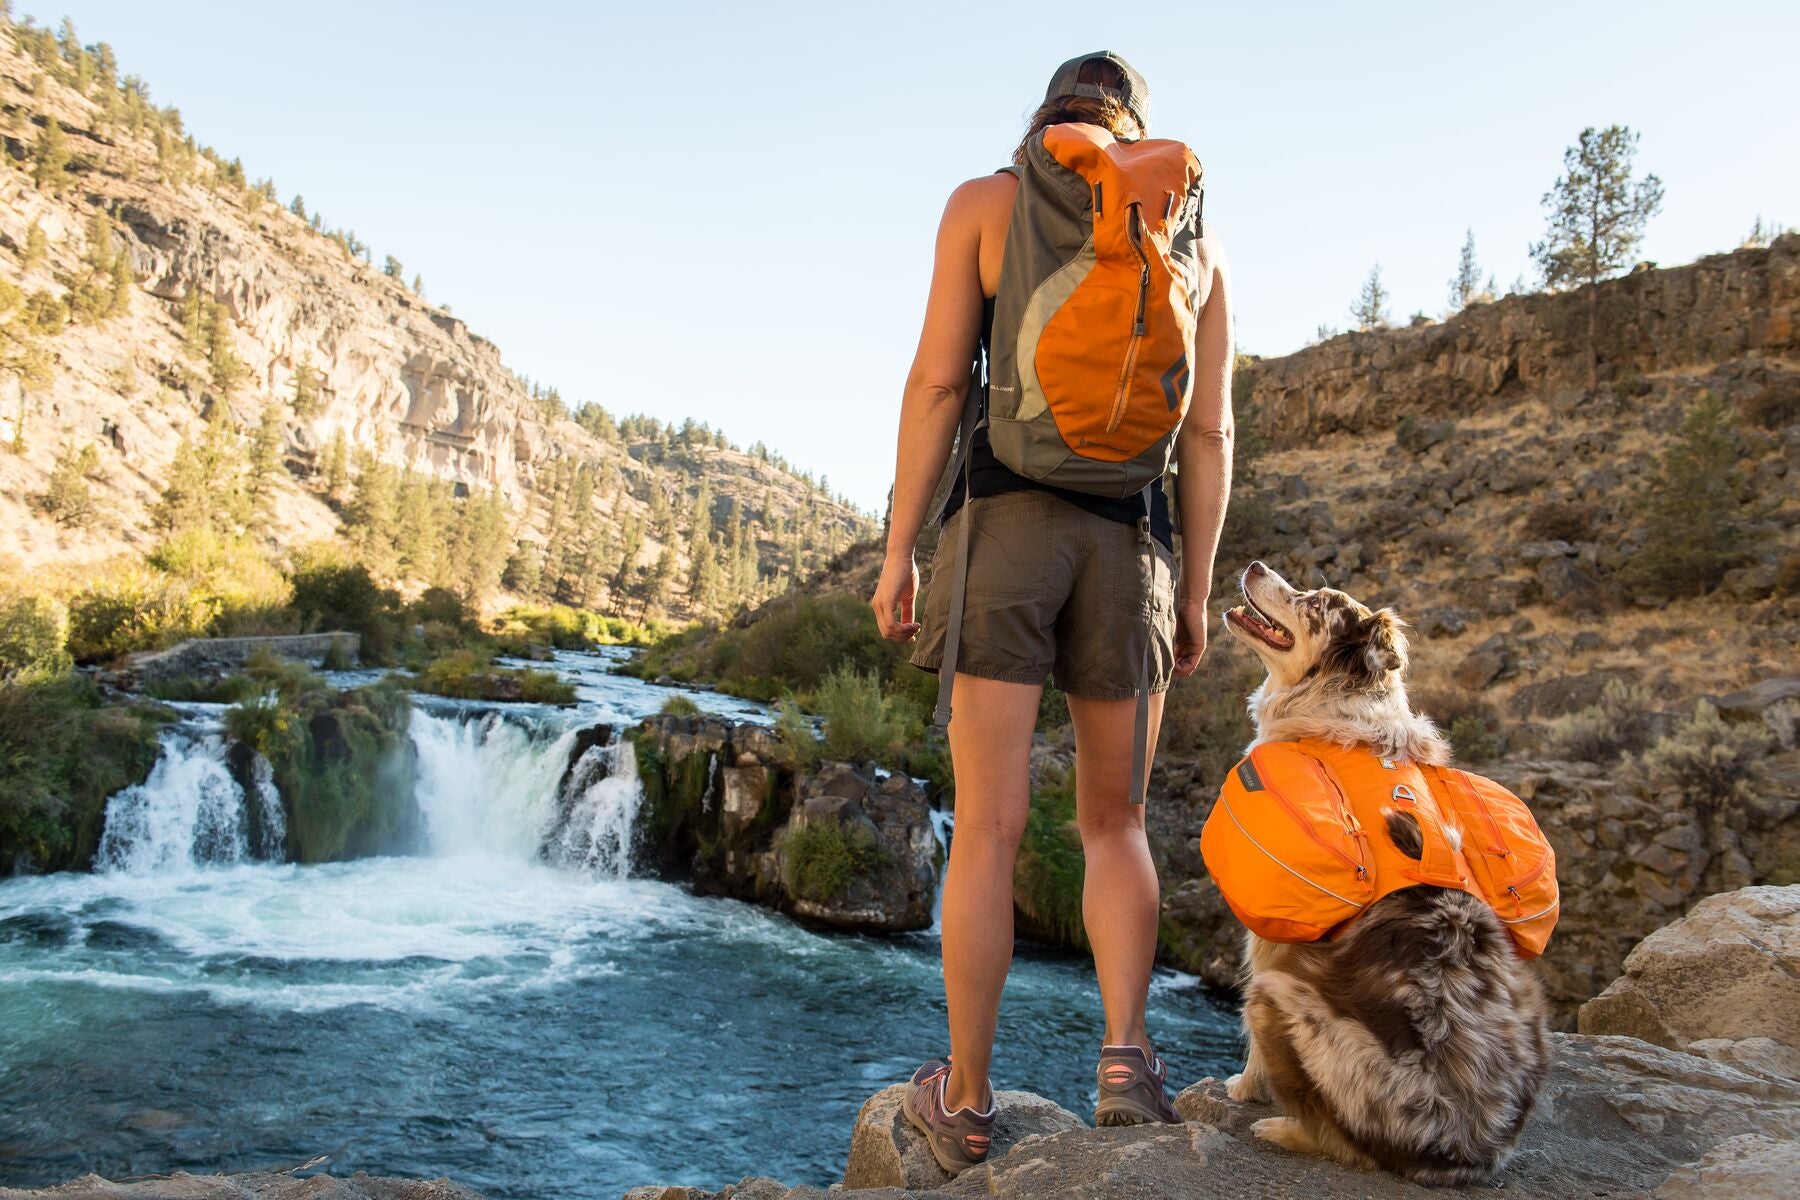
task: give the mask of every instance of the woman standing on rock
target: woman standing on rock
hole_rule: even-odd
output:
[[[956,786],[956,828],[943,896],[942,945],[952,1056],[919,1068],[908,1091],[906,1113],[951,1173],[985,1159],[995,1110],[987,1074],[1003,985],[1013,956],[1013,868],[1030,801],[1030,748],[1046,676],[1066,694],[1075,732],[1077,820],[1086,861],[1083,913],[1106,1013],[1096,1123],[1178,1122],[1143,1022],[1158,930],[1159,890],[1143,824],[1143,784],[1170,680],[1193,673],[1206,649],[1208,590],[1230,482],[1232,352],[1226,264],[1216,233],[1203,225],[1199,164],[1181,143],[1146,139],[1148,94],[1144,80],[1117,54],[1082,55],[1059,68],[1008,169],[958,186],[942,217],[923,331],[904,394],[886,562],[872,605],[885,638],[918,642],[912,662],[940,675],[939,720],[947,720]],[[912,551],[955,443],[959,448],[929,590],[914,621],[918,574]],[[1171,460],[1182,483],[1174,505],[1184,537],[1177,587],[1170,504],[1160,480]]]

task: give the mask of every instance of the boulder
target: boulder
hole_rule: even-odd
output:
[[[1508,706],[1515,717],[1551,717],[1575,712],[1598,703],[1608,684],[1616,681],[1627,684],[1637,683],[1641,674],[1634,668],[1604,668],[1573,675],[1566,675],[1531,683],[1519,688],[1508,701]]]
[[[1583,1033],[1625,1034],[1664,1046],[1732,1063],[1755,1074],[1800,1080],[1800,885],[1751,887],[1701,900],[1685,917],[1647,937],[1626,959],[1624,975],[1580,1009],[1579,1026]]]
[[[1708,1151],[1699,1162],[1681,1168],[1653,1193],[1653,1200],[1792,1200],[1800,1173],[1800,1141],[1748,1134],[1725,1140]]]
[[[1473,691],[1484,690],[1503,674],[1512,663],[1505,639],[1496,633],[1467,654],[1455,669],[1454,675],[1458,683],[1466,689]]]
[[[1729,720],[1759,720],[1770,709],[1785,702],[1800,700],[1800,677],[1779,677],[1764,680],[1744,689],[1716,699],[1714,703],[1720,715]]]
[[[843,1184],[846,1189],[893,1187],[911,1189],[939,1188],[952,1180],[937,1164],[924,1138],[907,1121],[902,1110],[906,1084],[896,1084],[877,1093],[864,1103],[854,1125]],[[1086,1127],[1080,1118],[1048,1100],[1026,1091],[996,1091],[997,1118],[992,1135],[991,1161],[1009,1153],[1022,1140]]]

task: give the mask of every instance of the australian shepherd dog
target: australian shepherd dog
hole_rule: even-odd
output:
[[[1334,938],[1306,944],[1277,944],[1249,935],[1243,1013],[1249,1044],[1245,1069],[1227,1082],[1233,1100],[1273,1102],[1284,1115],[1255,1123],[1255,1134],[1292,1151],[1327,1156],[1349,1165],[1383,1169],[1422,1184],[1446,1185],[1485,1182],[1506,1162],[1549,1069],[1547,1005],[1537,971],[1517,956],[1498,918],[1483,900],[1466,892],[1421,885],[1391,893]],[[1373,610],[1333,588],[1299,592],[1262,563],[1252,563],[1241,578],[1244,604],[1225,613],[1227,628],[1258,655],[1269,675],[1249,700],[1257,743],[1316,738],[1422,764],[1445,764],[1451,751],[1430,720],[1412,711],[1402,680],[1407,661],[1405,626],[1391,610]],[[1420,857],[1421,837],[1412,816],[1394,814],[1385,832],[1407,856]]]

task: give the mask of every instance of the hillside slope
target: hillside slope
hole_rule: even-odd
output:
[[[172,110],[157,110],[134,80],[117,83],[109,49],[64,47],[40,29],[0,24],[0,286],[61,301],[68,317],[33,333],[10,321],[8,371],[0,372],[0,441],[16,451],[0,455],[0,555],[29,569],[90,563],[153,541],[151,513],[182,439],[218,417],[246,435],[274,412],[287,470],[266,536],[278,548],[329,535],[339,523],[324,482],[334,443],[451,486],[460,494],[494,491],[507,503],[516,537],[542,544],[576,529],[620,561],[556,598],[620,608],[635,600],[684,616],[766,594],[871,529],[868,519],[763,453],[743,453],[709,430],[587,413],[579,424],[550,392],[529,386],[503,364],[499,351],[450,312],[374,266],[358,240],[273,199],[273,185],[250,185],[240,165],[195,145]],[[757,583],[695,597],[696,512],[704,480],[720,557],[754,541]],[[99,503],[84,527],[51,519],[42,503],[57,456],[91,444],[96,455],[87,474]],[[575,496],[589,502],[591,520],[567,508]]]

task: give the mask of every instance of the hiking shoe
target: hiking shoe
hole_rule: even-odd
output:
[[[950,1071],[948,1063],[935,1060],[924,1064],[914,1074],[905,1093],[903,1109],[907,1121],[924,1136],[935,1160],[944,1171],[954,1176],[969,1167],[983,1162],[988,1154],[996,1112],[992,1099],[986,1113],[965,1107],[952,1112],[946,1109],[943,1098]]]
[[[1097,1071],[1099,1096],[1095,1111],[1095,1125],[1100,1126],[1120,1126],[1159,1122],[1177,1124],[1183,1121],[1165,1096],[1166,1066],[1159,1056],[1150,1055],[1137,1046],[1110,1046],[1103,1046]]]

